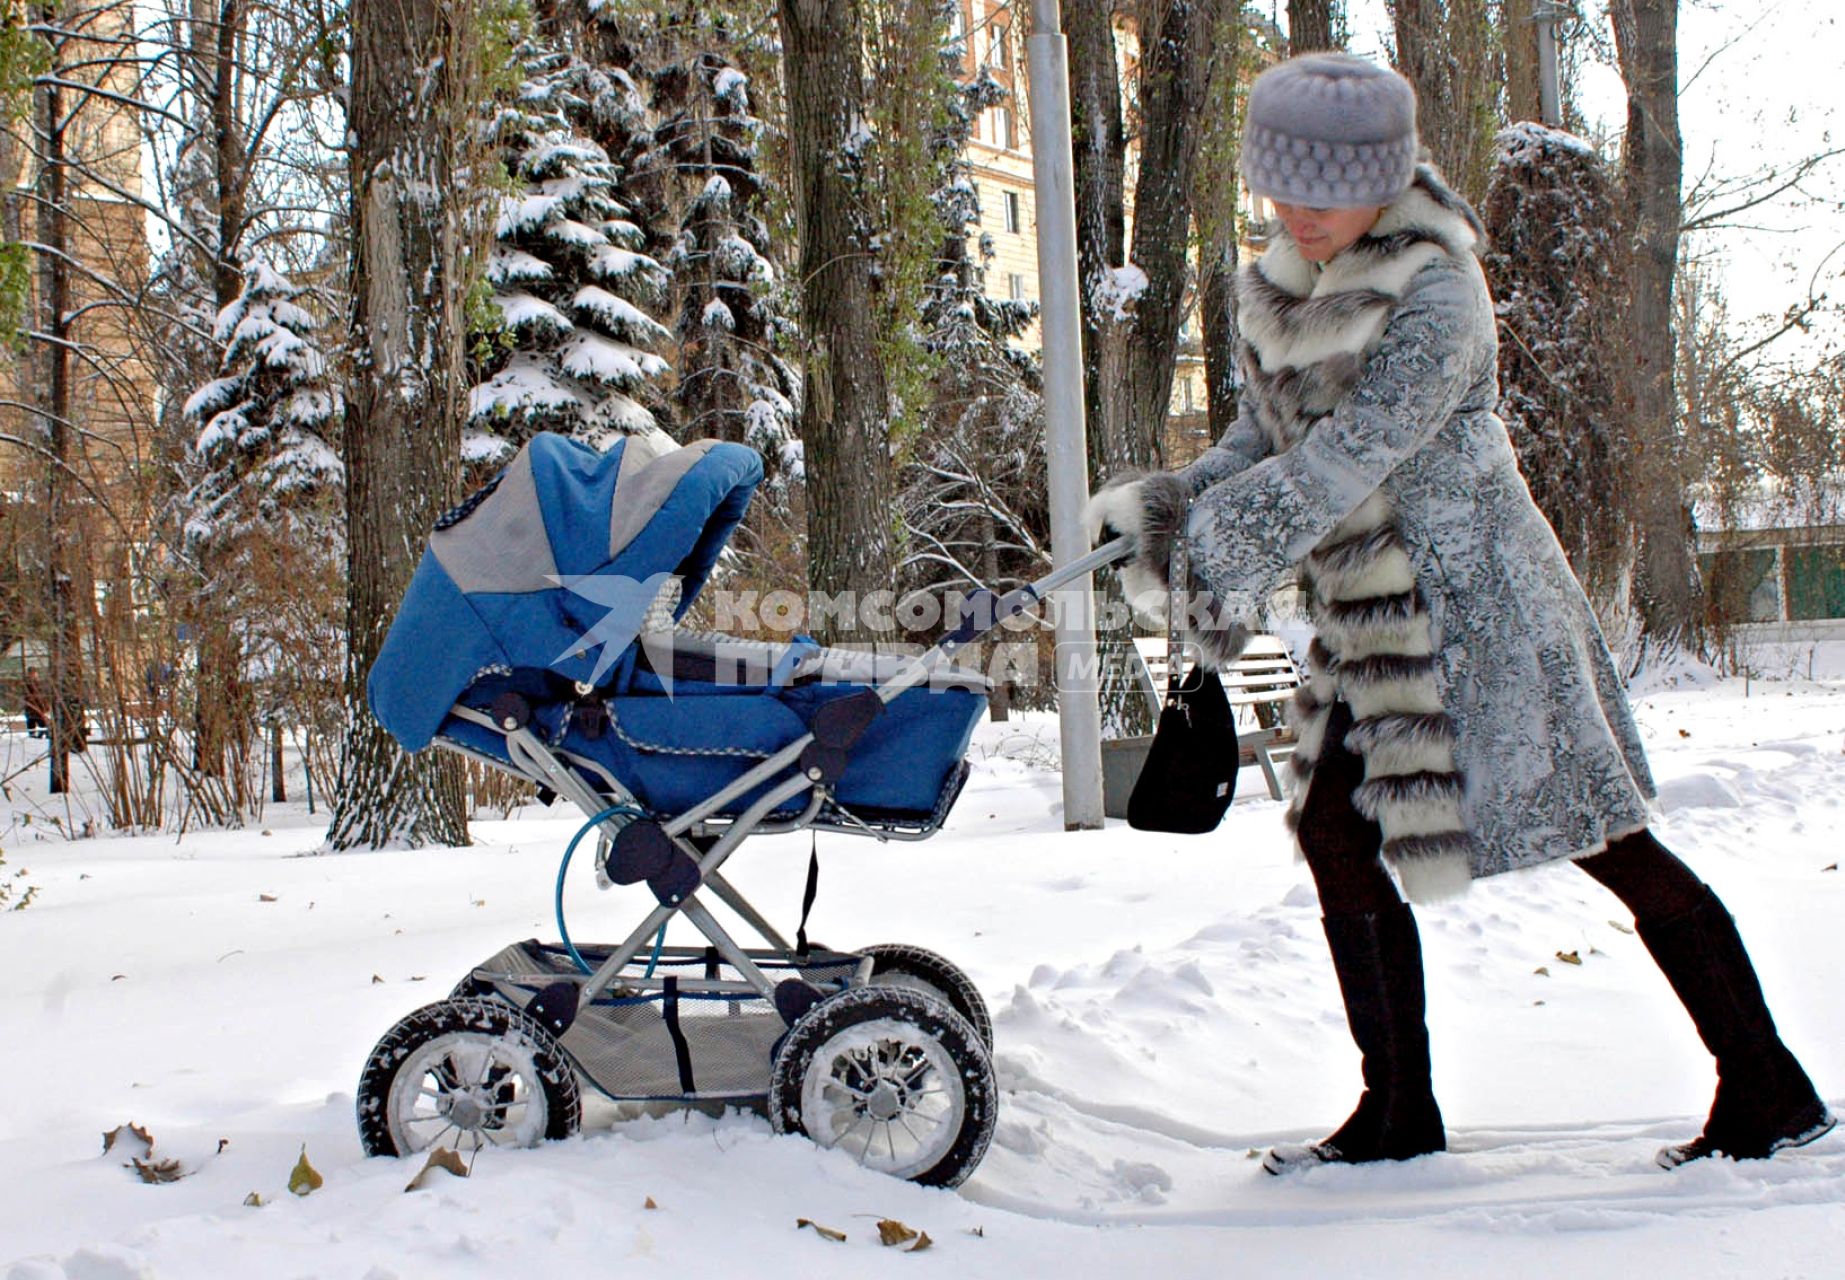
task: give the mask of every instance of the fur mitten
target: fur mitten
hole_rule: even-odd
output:
[[[1173,472],[1131,473],[1112,480],[1091,498],[1085,518],[1092,542],[1123,535],[1134,540],[1133,556],[1118,569],[1128,603],[1149,627],[1167,627],[1171,595],[1170,566],[1174,541],[1183,531],[1192,494],[1188,481]],[[1208,667],[1219,670],[1240,656],[1250,636],[1249,620],[1233,615],[1193,570],[1188,584],[1186,617],[1181,628],[1185,641],[1195,644]]]
[[[1118,568],[1125,597],[1138,614],[1152,626],[1164,626],[1169,602],[1169,570],[1173,541],[1182,531],[1191,495],[1189,484],[1172,472],[1129,473],[1111,480],[1089,500],[1085,521],[1093,542],[1119,535],[1133,540],[1133,556]]]

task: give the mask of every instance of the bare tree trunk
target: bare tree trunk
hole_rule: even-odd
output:
[[[1131,438],[1136,453],[1146,449],[1156,464],[1163,462],[1164,427],[1169,414],[1180,327],[1187,301],[1189,236],[1205,110],[1216,68],[1234,66],[1233,49],[1220,46],[1218,14],[1231,0],[1145,0],[1140,7],[1141,57],[1139,168],[1136,186],[1132,261],[1145,273],[1147,284],[1135,308],[1132,339],[1127,348],[1127,388]]]
[[[241,77],[249,73],[239,57],[249,14],[245,0],[191,0],[192,25],[187,54],[191,84],[208,127],[209,174],[199,198],[205,204],[197,231],[215,245],[215,255],[196,250],[200,276],[210,284],[213,315],[240,296],[243,284],[239,255],[246,219],[244,191],[248,170],[242,151],[238,95]],[[193,708],[193,765],[202,778],[220,779],[225,787],[220,818],[236,821],[255,805],[248,783],[253,726],[248,719],[253,702],[246,682],[241,640],[224,603],[224,567],[208,554],[193,585],[188,621],[194,628],[198,653]],[[198,377],[211,376],[211,369],[199,369]]]
[[[285,771],[283,730],[280,714],[275,714],[270,717],[268,727],[270,742],[271,780],[271,800],[276,803],[285,803],[287,799]]]
[[[1397,68],[1417,90],[1419,132],[1441,172],[1472,204],[1482,202],[1490,172],[1492,139],[1497,127],[1493,106],[1498,75],[1494,65],[1493,34],[1486,0],[1387,0],[1393,21]]]
[[[335,848],[468,843],[460,768],[437,752],[408,758],[365,708],[364,684],[435,520],[456,498],[466,382],[463,367],[469,216],[467,186],[479,178],[455,169],[465,162],[467,138],[477,135],[470,70],[475,10],[461,0],[357,0],[353,8],[352,167],[354,369],[345,420],[349,564],[347,696],[351,715],[328,842]]]
[[[1143,0],[1136,8],[1140,61],[1137,99],[1139,152],[1131,259],[1125,255],[1125,137],[1110,5],[1097,0],[1078,0],[1065,11],[1072,80],[1079,273],[1082,287],[1088,457],[1092,485],[1122,472],[1160,466],[1181,322],[1190,275],[1188,254],[1201,136],[1215,68],[1233,65],[1213,48],[1226,0]],[[1098,632],[1104,722],[1115,734],[1142,730],[1149,721],[1136,684],[1128,633],[1116,627]],[[1119,600],[1116,582],[1106,574],[1098,584],[1106,599]]]
[[[1108,0],[1075,0],[1063,9],[1069,53],[1073,121],[1074,181],[1082,318],[1088,463],[1092,486],[1118,472],[1152,465],[1152,449],[1136,447],[1126,422],[1126,325],[1113,314],[1114,271],[1124,264],[1126,249],[1125,180],[1126,146],[1117,55]]]
[[[980,515],[981,536],[980,540],[981,572],[983,581],[990,585],[998,582],[1001,569],[998,549],[999,533],[996,521],[990,508],[985,508]],[[1011,682],[1001,677],[995,681],[989,699],[990,721],[999,722],[1008,721],[1011,702]],[[993,645],[1006,644],[1006,632],[996,632],[990,639]],[[998,664],[994,664],[989,670],[997,670]]]
[[[1532,17],[1537,0],[1503,0],[1503,41],[1505,61],[1506,113],[1510,122],[1541,120],[1537,27]]]
[[[883,356],[878,346],[870,246],[865,243],[863,205],[856,197],[857,137],[865,113],[861,21],[856,0],[780,0],[778,7],[784,50],[789,134],[800,240],[805,378],[800,420],[806,470],[809,584],[816,592],[831,597],[890,590],[894,582],[887,424],[890,406]],[[831,642],[877,639],[857,610],[851,618],[830,614],[816,618],[820,635]]]
[[[1681,220],[1682,144],[1678,122],[1676,46],[1677,0],[1615,0],[1611,7],[1621,72],[1628,92],[1628,116],[1624,147],[1624,199],[1629,245],[1627,349],[1632,361],[1622,399],[1628,407],[1629,447],[1639,484],[1640,557],[1634,592],[1645,635],[1653,641],[1678,644],[1692,637],[1697,619],[1697,589],[1689,511],[1684,498],[1684,448],[1675,417],[1673,303]]]
[[[1234,285],[1243,230],[1236,196],[1240,188],[1237,170],[1242,122],[1240,78],[1244,69],[1244,22],[1235,5],[1223,5],[1215,38],[1219,60],[1202,117],[1193,221],[1197,232],[1200,281],[1198,296],[1207,396],[1209,438],[1218,440],[1235,420],[1241,379],[1238,367]]]
[[[240,48],[247,12],[242,0],[222,0],[216,32],[212,116],[215,138],[214,158],[219,219],[218,238],[219,253],[212,280],[220,309],[240,294],[242,283],[239,256],[245,219],[245,169],[242,138],[237,109],[237,82]]]
[[[1288,48],[1291,57],[1309,52],[1342,49],[1344,42],[1344,6],[1341,0],[1288,0],[1289,35]]]
[[[39,339],[34,358],[34,402],[39,409],[46,464],[44,565],[46,576],[44,600],[48,601],[48,788],[55,794],[69,790],[69,755],[84,748],[81,651],[76,593],[80,535],[71,484],[77,451],[76,427],[72,420],[71,335],[68,317],[71,309],[69,177],[65,151],[71,106],[58,83],[46,76],[34,90],[35,129],[42,152],[35,184],[36,236],[41,245],[36,282]],[[34,17],[50,26],[58,25],[61,5],[40,4]]]

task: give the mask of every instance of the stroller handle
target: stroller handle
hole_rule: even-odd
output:
[[[985,588],[977,590],[965,602],[959,624],[937,641],[937,649],[948,654],[977,640],[1007,620],[1033,607],[1047,594],[1091,573],[1126,558],[1132,551],[1132,538],[1119,537],[1041,578],[1000,596]]]

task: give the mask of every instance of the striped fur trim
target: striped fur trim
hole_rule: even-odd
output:
[[[1455,740],[1453,723],[1445,711],[1428,713],[1391,713],[1356,721],[1343,740],[1347,749],[1364,757],[1377,750],[1445,747],[1451,749]]]
[[[1298,776],[1304,778],[1310,774],[1320,759],[1323,749],[1325,732],[1330,715],[1331,705],[1317,696],[1308,686],[1303,686],[1295,694],[1287,709],[1287,720],[1296,737],[1296,748],[1289,756],[1288,766]]]
[[[1353,792],[1353,805],[1360,813],[1385,827],[1387,838],[1391,836],[1389,824],[1386,820],[1392,808],[1453,804],[1456,816],[1464,788],[1462,777],[1456,772],[1420,772],[1369,777]]]
[[[1360,319],[1373,319],[1377,311],[1394,305],[1401,292],[1365,287],[1302,296],[1290,291],[1257,270],[1250,273],[1239,293],[1239,303],[1249,313],[1249,322],[1260,327],[1272,326],[1277,333],[1293,338],[1304,330],[1334,331]],[[1271,369],[1279,366],[1264,360],[1263,367]]]
[[[1408,228],[1383,234],[1372,232],[1360,237],[1348,250],[1356,255],[1375,258],[1389,258],[1405,252],[1419,245],[1433,245],[1445,248],[1445,244],[1441,237],[1430,231],[1418,228]]]
[[[1340,688],[1347,691],[1423,679],[1432,680],[1437,670],[1436,659],[1431,655],[1376,654],[1364,657],[1337,661],[1336,678]]]
[[[1471,864],[1474,841],[1462,831],[1434,836],[1414,836],[1385,841],[1384,854],[1396,871],[1406,897],[1415,904],[1429,904],[1459,897],[1469,889],[1472,881]]]
[[[1320,602],[1316,609],[1316,620],[1348,630],[1371,627],[1400,627],[1413,620],[1426,616],[1415,593],[1411,590],[1387,595],[1372,596],[1358,599],[1336,599]]]
[[[1357,573],[1390,550],[1404,551],[1404,543],[1392,524],[1383,524],[1364,532],[1344,537],[1317,547],[1309,554],[1307,561],[1317,575],[1326,576]]]

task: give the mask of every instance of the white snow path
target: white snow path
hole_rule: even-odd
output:
[[[1253,771],[1224,828],[1207,838],[1060,831],[1057,774],[991,751],[1007,726],[982,728],[974,778],[947,832],[918,846],[826,839],[814,935],[842,946],[897,939],[934,947],[968,968],[994,1008],[1003,1112],[992,1153],[959,1195],[893,1183],[741,1113],[634,1118],[600,1104],[580,1139],[529,1152],[487,1152],[468,1178],[403,1195],[416,1162],[363,1159],[352,1119],[352,1090],[367,1050],[394,1021],[511,939],[552,935],[550,885],[573,820],[541,809],[479,826],[476,848],[308,858],[320,831],[297,806],[273,815],[269,831],[61,842],[15,821],[0,837],[10,874],[27,867],[38,901],[0,919],[0,955],[13,979],[0,993],[0,1276],[15,1280],[276,1276],[455,1277],[549,1274],[860,1276],[890,1266],[995,1276],[1210,1275],[1254,1269],[1327,1276],[1832,1276],[1845,1251],[1845,1136],[1766,1162],[1657,1170],[1653,1150],[1697,1130],[1713,1081],[1709,1059],[1613,899],[1582,874],[1558,867],[1482,883],[1464,902],[1422,912],[1436,1075],[1453,1149],[1409,1165],[1266,1177],[1251,1156],[1273,1142],[1318,1136],[1343,1117],[1357,1093],[1357,1058],[1345,1029],[1311,891]],[[1845,844],[1845,683],[1725,684],[1655,693],[1639,709],[1662,785],[1661,837],[1719,889],[1749,940],[1784,1032],[1836,1108],[1845,1104],[1845,887],[1834,867]],[[727,870],[778,923],[797,910],[808,842],[793,837],[746,846]],[[149,1187],[100,1150],[99,1133],[134,1120],[191,1176]],[[570,897],[575,935],[624,934],[642,910],[631,895],[595,893],[584,870]],[[935,1248],[902,1260],[876,1246],[875,1219],[887,1214],[929,1231]],[[303,1200],[283,1188],[303,1143],[327,1185]],[[842,1246],[793,1227],[800,1216],[849,1232]],[[43,799],[15,794],[15,814]]]

